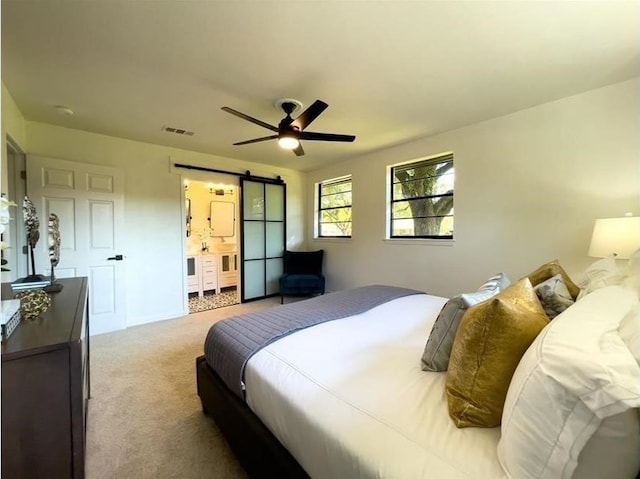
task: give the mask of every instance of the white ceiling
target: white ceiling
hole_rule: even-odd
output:
[[[305,170],[505,114],[640,75],[640,4],[636,1],[350,1],[224,1],[130,0],[58,1],[2,0],[2,79],[27,119],[169,146]],[[272,134],[267,130],[219,110],[225,105],[275,125],[285,115],[273,106],[279,98],[296,98],[306,106],[321,98],[331,106],[306,130],[357,135],[355,143],[304,142],[305,157],[280,149],[274,141],[234,147],[231,143]],[[195,131],[191,137],[162,132],[163,125]],[[74,116],[60,115],[53,106],[64,105],[76,112]]]

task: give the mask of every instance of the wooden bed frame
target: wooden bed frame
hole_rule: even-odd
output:
[[[202,403],[203,412],[214,419],[242,466],[251,478],[268,478],[297,479],[310,478],[304,470],[287,450],[244,402],[239,399],[223,382],[219,377],[208,365],[203,355],[196,359],[197,391]]]

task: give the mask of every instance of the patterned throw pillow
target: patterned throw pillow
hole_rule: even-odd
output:
[[[539,300],[542,305],[547,316],[552,319],[575,303],[565,284],[561,274],[558,274],[537,285],[534,289]]]
[[[469,293],[456,296],[448,301],[441,310],[434,324],[423,353],[421,362],[423,371],[443,372],[447,370],[452,347],[461,319],[468,308],[491,298],[510,285],[510,281],[505,273],[500,273],[491,277],[474,293]]]
[[[527,276],[531,283],[534,287],[546,280],[557,274],[561,274],[566,286],[572,297],[575,301],[580,292],[580,287],[574,283],[565,271],[560,265],[557,259],[540,266]]]

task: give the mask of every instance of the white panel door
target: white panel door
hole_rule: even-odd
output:
[[[47,248],[47,227],[49,214],[54,213],[59,216],[61,241],[60,262],[54,271],[57,278],[84,276],[89,278],[89,313],[91,335],[126,328],[123,252],[121,251],[124,213],[123,176],[120,170],[112,168],[41,157],[27,156],[27,194],[35,205],[40,223],[40,239],[36,248],[36,269],[38,274],[50,275],[50,265]]]

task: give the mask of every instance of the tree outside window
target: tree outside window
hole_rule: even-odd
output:
[[[391,197],[390,238],[425,238],[452,239],[454,228],[454,180],[455,174],[452,154],[448,154],[439,157],[391,167]]]
[[[350,176],[324,181],[318,184],[318,223],[317,225],[318,237],[351,237],[352,229],[352,180]]]

